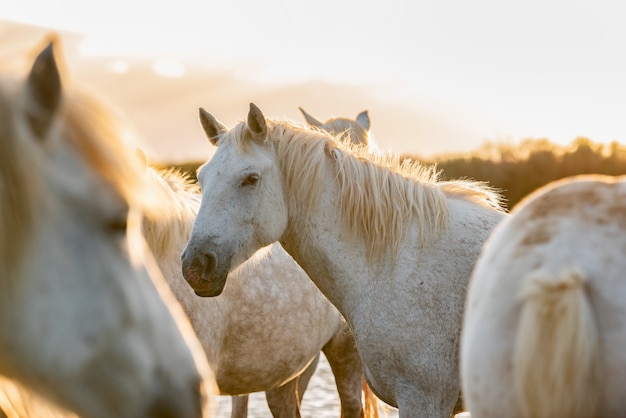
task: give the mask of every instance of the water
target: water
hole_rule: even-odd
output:
[[[338,418],[340,414],[339,399],[331,370],[325,357],[321,354],[319,364],[315,373],[312,377],[302,402],[301,409],[302,418],[310,417],[323,418]],[[267,405],[264,393],[255,393],[249,396],[249,401],[248,418],[271,418],[271,414]],[[230,418],[231,402],[230,397],[218,397],[218,410],[215,418]],[[380,412],[380,417],[397,418],[398,414],[396,409],[388,406],[379,400]]]

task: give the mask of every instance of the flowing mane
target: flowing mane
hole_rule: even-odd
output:
[[[73,95],[65,99],[62,119],[66,130],[68,141],[94,170],[98,174],[108,182],[130,205],[146,210],[153,205],[155,198],[154,189],[146,182],[140,164],[135,160],[131,146],[137,147],[136,139],[128,129],[126,123],[118,116],[98,102],[84,95]]]
[[[160,170],[148,169],[148,174],[161,190],[164,197],[158,204],[159,210],[147,214],[143,224],[145,240],[156,257],[164,256],[173,243],[186,242],[189,236],[200,205],[201,197],[199,186],[183,173],[174,169],[168,169]]]
[[[8,273],[19,258],[34,222],[33,205],[42,204],[46,191],[42,181],[45,176],[50,175],[46,170],[51,170],[40,157],[42,152],[38,141],[21,121],[26,105],[18,92],[8,84],[0,86],[0,187],[3,197],[0,201],[0,236],[12,238],[0,240],[0,262]],[[152,208],[155,196],[142,180],[144,176],[128,147],[127,140],[131,139],[128,131],[123,128],[123,124],[115,118],[112,112],[87,96],[74,93],[64,96],[54,132],[58,140],[63,140],[82,157],[87,164],[133,207]]]
[[[398,155],[389,153],[369,153],[366,146],[352,144],[342,136],[335,136],[319,129],[307,128],[285,121],[268,121],[268,137],[272,138],[287,190],[296,190],[307,193],[304,205],[297,206],[294,202],[288,202],[290,211],[298,210],[305,211],[313,207],[325,185],[320,182],[325,158],[329,156],[335,160],[341,197],[340,206],[346,225],[353,231],[362,231],[368,244],[368,256],[370,260],[380,259],[388,255],[395,256],[405,233],[407,220],[416,215],[420,225],[421,243],[428,239],[436,239],[448,226],[448,205],[447,198],[462,199],[502,211],[501,196],[485,183],[467,180],[441,181],[434,166],[428,167],[410,160],[401,161]],[[242,150],[252,142],[246,139],[245,123],[240,123],[221,139],[232,141]]]

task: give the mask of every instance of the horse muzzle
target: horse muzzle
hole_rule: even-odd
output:
[[[224,289],[228,271],[222,272],[218,271],[218,263],[216,255],[212,252],[204,252],[200,254],[191,254],[186,248],[181,257],[182,267],[182,272],[185,279],[197,295],[203,297],[211,297],[220,295]]]

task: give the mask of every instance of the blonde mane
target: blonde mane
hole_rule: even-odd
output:
[[[144,210],[150,210],[158,200],[155,190],[146,180],[141,164],[137,160],[133,151],[138,145],[134,136],[123,119],[109,108],[87,96],[81,95],[73,95],[65,98],[63,111],[61,116],[65,129],[64,135],[69,143],[85,160],[98,176],[106,180],[131,206]]]
[[[146,214],[143,224],[143,233],[147,243],[153,253],[157,257],[165,256],[173,243],[186,242],[189,236],[201,202],[200,187],[186,175],[177,170],[171,169],[158,170],[148,169],[148,174],[162,191],[163,198],[158,203],[159,209]]]
[[[47,156],[46,150],[59,145],[56,141],[64,142],[77,152],[92,170],[116,191],[131,207],[145,208],[152,207],[155,196],[144,181],[144,177],[128,146],[129,134],[111,112],[98,103],[84,95],[75,94],[65,95],[50,136],[58,136],[57,140],[51,137],[41,140],[34,137],[24,122],[25,103],[20,100],[19,92],[3,85],[0,91],[0,190],[3,196],[0,200],[0,263],[6,273],[10,273],[17,263],[36,221],[34,213],[35,205],[41,205],[46,198],[46,190],[42,181],[47,176],[46,169],[53,169],[44,161]]]
[[[484,183],[465,180],[439,182],[439,174],[434,167],[427,167],[419,163],[408,160],[401,161],[398,155],[392,154],[367,153],[367,146],[351,144],[345,137],[333,135],[318,129],[305,128],[289,122],[268,120],[268,137],[273,145],[282,171],[286,191],[298,190],[300,200],[305,192],[304,204],[297,206],[292,193],[288,201],[289,211],[305,211],[296,218],[309,219],[308,213],[315,205],[325,185],[320,182],[326,157],[330,156],[335,162],[340,194],[340,208],[344,222],[351,231],[363,234],[368,245],[367,252],[369,261],[379,261],[389,256],[394,259],[406,232],[408,220],[416,216],[420,227],[420,244],[429,239],[436,239],[447,228],[449,221],[447,198],[467,200],[497,210],[502,210],[500,195]],[[227,135],[243,152],[251,141],[246,139],[249,134],[244,123],[240,123]]]

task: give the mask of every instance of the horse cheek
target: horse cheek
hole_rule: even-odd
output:
[[[268,245],[280,239],[287,225],[287,211],[282,192],[282,188],[277,186],[280,183],[274,182],[271,187],[268,187],[268,182],[264,182],[263,186],[257,189],[254,197],[255,203],[250,205],[250,213],[248,214],[253,230],[253,239],[258,247],[257,249]]]

